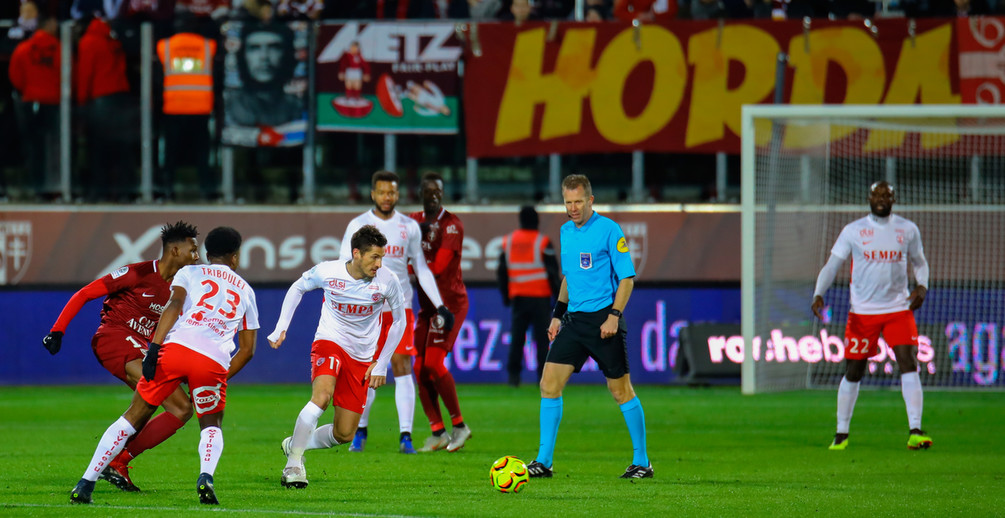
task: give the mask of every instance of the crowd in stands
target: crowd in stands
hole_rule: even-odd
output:
[[[96,15],[107,20],[169,21],[178,13],[189,13],[197,18],[219,22],[226,18],[266,17],[274,15],[278,19],[465,19],[484,21],[562,20],[574,18],[575,0],[9,0],[0,3],[0,20],[16,20],[8,35],[11,39],[22,39],[36,29],[38,14],[55,16],[61,19],[79,19]],[[902,15],[908,17],[945,17],[999,14],[1005,13],[1005,0],[584,0],[586,21],[627,20],[655,21],[675,19],[751,18],[790,19],[814,18],[859,19],[885,15]]]

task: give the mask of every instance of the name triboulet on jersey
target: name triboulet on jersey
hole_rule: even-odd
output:
[[[867,250],[863,252],[864,259],[877,262],[899,262],[903,260],[903,251],[888,250]]]
[[[224,280],[241,289],[245,289],[245,282],[235,274],[227,271],[203,267],[201,268],[204,275],[218,278]]]

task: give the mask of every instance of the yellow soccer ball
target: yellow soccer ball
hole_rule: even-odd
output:
[[[490,469],[490,479],[492,486],[500,492],[509,493],[517,493],[521,491],[530,478],[526,464],[521,460],[513,456],[504,456],[493,463]]]

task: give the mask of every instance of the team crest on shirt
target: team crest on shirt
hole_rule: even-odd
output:
[[[32,245],[32,223],[28,221],[0,221],[0,285],[16,285],[27,272],[31,257]]]
[[[904,229],[895,229],[896,235],[896,239],[898,243],[898,244],[903,245],[905,241],[905,233]]]
[[[372,300],[375,302],[379,301],[381,297],[382,296],[378,293],[374,293],[373,295],[372,293]]]
[[[622,252],[627,251],[630,255],[637,275],[641,275],[646,262],[647,252],[648,230],[646,222],[628,222],[621,225],[625,238],[618,243],[618,250]],[[622,249],[622,242],[624,242],[627,250]]]
[[[593,267],[592,258],[592,254],[587,252],[582,252],[580,255],[580,265],[581,269],[589,269]]]

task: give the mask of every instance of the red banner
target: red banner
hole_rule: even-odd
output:
[[[466,135],[470,157],[537,155],[553,153],[625,152],[637,150],[661,152],[739,152],[741,105],[774,101],[777,53],[789,54],[783,100],[793,104],[839,103],[856,104],[959,104],[957,59],[953,48],[954,21],[886,19],[867,26],[860,22],[815,20],[807,27],[798,21],[686,22],[633,26],[620,23],[528,23],[519,27],[504,23],[479,24],[467,52],[465,80]]]
[[[993,17],[973,17],[957,19],[960,85],[963,103],[1001,104],[1005,88],[1005,32],[1005,18]]]

